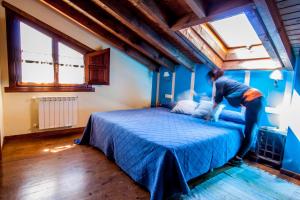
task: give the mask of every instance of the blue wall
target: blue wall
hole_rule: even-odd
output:
[[[251,71],[251,74],[250,85],[258,89],[263,93],[266,98],[266,106],[274,107],[278,106],[282,102],[285,89],[286,85],[286,82],[292,82],[292,77],[293,73],[288,71],[282,70],[283,77],[283,81],[278,81],[278,87],[274,87],[274,81],[271,79],[269,77],[272,72],[273,71],[267,70],[269,71]]]
[[[292,103],[290,113],[289,126],[288,133],[286,141],[284,157],[283,166],[284,169],[287,170],[300,174],[300,121],[298,115],[299,117],[300,109],[300,78],[299,80],[300,74],[300,58],[298,57],[296,62],[294,79]]]
[[[194,90],[194,94],[193,98],[195,102],[196,101],[199,102],[201,97],[206,96],[210,98],[212,97],[212,86],[211,82],[209,82],[206,75],[211,70],[206,65],[202,64],[200,65],[196,65],[195,68],[195,79]]]
[[[175,80],[175,86],[174,97],[174,101],[189,99],[190,95],[191,74],[191,73],[192,72],[185,67],[183,66],[177,66],[175,70],[176,75]]]
[[[171,94],[172,92],[172,72],[168,69],[164,67],[161,67],[160,70],[159,93],[159,103],[162,104],[167,104],[171,102],[171,99],[165,98],[165,94]],[[164,77],[164,73],[167,72],[169,73],[169,77]]]
[[[279,86],[275,87],[274,82],[275,81],[269,78],[269,77],[272,72],[271,70],[264,71],[260,71],[256,70],[257,71],[251,71],[250,77],[250,86],[259,89],[263,94],[265,98],[265,106],[271,107],[275,107],[279,106],[282,102],[284,97],[285,90],[287,89],[286,87],[287,83],[291,84],[293,76],[293,73],[290,71],[282,70],[283,78],[283,80],[279,81],[278,80],[278,85]],[[279,124],[279,115],[270,113],[263,112],[261,121],[261,125],[266,126],[278,126]]]
[[[278,82],[278,87],[274,87],[274,81],[269,78],[272,71],[252,70],[254,71],[250,71],[250,86],[259,89],[263,94],[266,100],[266,106],[275,107],[281,104],[283,98],[287,82],[292,82],[292,73],[284,70],[282,71],[284,80]],[[193,99],[198,102],[202,97],[211,98],[212,94],[212,85],[207,79],[206,74],[210,69],[206,65],[200,64],[195,66],[195,70],[194,91]],[[175,78],[174,101],[190,98],[190,92],[191,80],[192,72],[182,66],[176,66],[175,71],[176,75]],[[163,66],[160,70],[159,99],[160,104],[166,104],[171,102],[171,99],[165,98],[165,94],[172,94],[172,72]],[[264,126],[279,126],[279,115],[270,113],[263,112],[262,116],[261,125]],[[237,70],[233,71],[226,71],[225,74],[228,77],[236,80],[240,82],[244,82],[245,80],[246,72],[242,70]],[[152,105],[155,105],[156,95],[156,87],[157,77],[155,73],[153,80],[153,86],[152,101]],[[241,111],[241,108],[235,108],[230,106],[226,100],[222,101],[226,105],[226,109]],[[166,78],[163,76],[164,72],[169,72],[170,76]]]
[[[154,107],[156,106],[156,102],[157,86],[157,80],[158,72],[153,72],[152,80],[152,84],[151,99],[151,106]]]

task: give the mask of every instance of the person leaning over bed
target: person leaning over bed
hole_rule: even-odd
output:
[[[243,106],[246,108],[245,117],[245,121],[244,138],[241,146],[238,153],[229,163],[233,165],[241,165],[243,161],[243,158],[250,149],[256,139],[257,133],[257,127],[263,105],[263,98],[262,93],[258,90],[250,87],[244,84],[228,78],[223,76],[224,73],[223,70],[215,69],[210,71],[207,75],[209,79],[213,82],[215,82],[216,92],[214,99],[214,104],[213,109],[217,108],[217,107],[222,101],[225,97],[231,106],[238,107]]]

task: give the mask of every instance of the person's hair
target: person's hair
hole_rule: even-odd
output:
[[[207,75],[209,78],[214,78],[215,80],[222,76],[223,76],[224,72],[222,69],[214,69],[210,71],[209,71]]]

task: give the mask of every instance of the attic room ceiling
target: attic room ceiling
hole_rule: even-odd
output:
[[[298,0],[277,0],[277,7],[279,10],[280,15],[284,25],[284,27],[288,36],[290,43],[292,46],[293,51],[296,56],[299,56],[300,46],[300,1]]]
[[[75,0],[39,0],[48,6],[105,39],[111,44],[152,69],[156,70],[161,66],[166,66],[172,71],[176,65],[180,64],[192,70],[197,63],[203,63],[212,68],[217,67],[227,69],[269,69],[285,67],[292,70],[293,57],[289,38],[284,30],[277,6],[283,1],[274,2],[269,0],[158,0],[93,0],[89,1]],[[214,26],[215,21],[238,15],[245,12],[257,35],[262,44],[252,44],[246,48],[229,48],[221,34],[216,34],[218,28]],[[299,48],[297,45],[292,47]]]

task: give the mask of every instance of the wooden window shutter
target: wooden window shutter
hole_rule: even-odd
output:
[[[94,85],[109,85],[109,81],[110,61],[110,50],[109,48],[107,49],[101,50],[86,54],[85,57],[85,79],[87,84]]]

